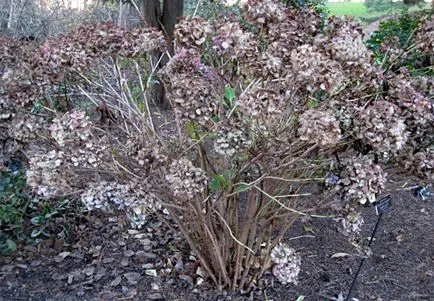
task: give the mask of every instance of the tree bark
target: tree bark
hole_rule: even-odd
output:
[[[161,5],[160,0],[143,0],[141,8],[142,15],[146,24],[147,25],[163,31],[168,38],[169,44],[169,52],[173,54],[172,40],[175,26],[179,19],[183,14],[183,0],[162,0],[163,11],[161,11]],[[148,95],[158,107],[166,109],[170,107],[170,105],[166,97],[163,83],[161,81],[154,73],[148,93]],[[160,60],[162,53],[155,51],[149,55],[149,67],[150,71],[154,70],[157,71],[167,63],[168,60],[166,56]]]
[[[162,22],[166,34],[169,38],[171,40],[173,39],[173,35],[175,26],[179,19],[183,14],[183,0],[165,0],[163,6]]]

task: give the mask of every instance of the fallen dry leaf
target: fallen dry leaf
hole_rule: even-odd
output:
[[[336,253],[332,255],[331,254],[331,258],[340,258],[349,256],[353,256],[350,254],[342,252],[337,252],[339,253]]]
[[[127,279],[127,280],[129,284],[133,285],[138,283],[138,282],[141,278],[141,274],[136,272],[129,272],[122,275]]]
[[[58,254],[54,259],[56,263],[60,263],[64,261],[63,260],[67,257],[71,255],[71,252],[62,252]]]
[[[122,280],[122,277],[121,276],[117,276],[110,284],[110,286],[114,287],[120,284]]]

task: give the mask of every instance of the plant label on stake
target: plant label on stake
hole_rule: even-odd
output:
[[[375,206],[375,210],[377,215],[379,215],[383,213],[390,208],[391,204],[391,197],[392,196],[388,195],[387,196],[379,200]]]

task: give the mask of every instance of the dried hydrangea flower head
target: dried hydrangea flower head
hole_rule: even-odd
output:
[[[175,27],[174,36],[176,41],[179,46],[189,48],[197,48],[202,46],[207,40],[212,30],[210,23],[202,18],[198,17],[186,17],[178,23]]]
[[[408,170],[415,172],[419,175],[423,177],[433,184],[434,180],[434,149],[428,149],[421,150],[409,156],[406,156],[404,160],[405,166]]]
[[[286,94],[280,94],[276,89],[268,88],[262,88],[257,86],[248,89],[243,92],[240,96],[238,100],[238,104],[241,111],[243,115],[254,120],[260,121],[262,123],[269,123],[281,118],[287,103]]]
[[[337,145],[341,138],[341,132],[339,127],[339,123],[333,115],[329,111],[311,110],[307,110],[299,116],[299,122],[300,126],[298,130],[298,134],[300,135],[300,139],[304,141],[309,141],[317,144],[323,146],[332,146]]]
[[[292,51],[291,55],[292,75],[290,75],[298,86],[304,87],[308,92],[313,93],[319,91],[325,91],[332,94],[340,88],[344,81],[344,76],[339,64],[335,61],[331,60],[321,53],[317,47],[306,44],[308,45],[303,45]]]
[[[112,212],[115,210],[121,210],[126,211],[132,226],[135,228],[141,228],[146,221],[147,215],[154,210],[160,208],[159,201],[155,194],[148,190],[148,186],[136,180],[132,180],[123,184],[115,182],[108,182],[104,181],[97,183],[91,183],[81,195],[81,200],[89,211],[96,210],[102,210],[108,212]]]
[[[403,110],[402,114],[406,119],[406,123],[415,131],[423,131],[424,128],[432,128],[434,121],[434,113],[433,115],[434,106],[433,102],[414,88],[411,81],[406,75],[389,81],[389,86],[388,97],[390,102],[393,102]]]
[[[218,154],[225,155],[230,157],[234,155],[238,152],[246,149],[254,143],[251,141],[246,133],[240,130],[235,129],[231,131],[230,130],[220,131],[217,137],[214,141],[214,149]]]
[[[139,133],[134,133],[129,136],[125,145],[125,149],[126,155],[134,161],[138,166],[138,174],[143,173],[145,167],[146,171],[142,174],[147,175],[153,165],[159,167],[164,166],[168,158],[158,140],[151,139]]]
[[[294,249],[285,244],[278,244],[271,252],[270,257],[271,261],[275,264],[273,268],[273,275],[278,278],[281,283],[285,285],[291,283],[297,285],[297,279],[299,272],[300,274],[301,259],[300,255],[298,255]]]
[[[362,228],[361,228],[364,223],[364,220],[360,212],[356,211],[354,208],[350,207],[348,211],[344,217],[340,219],[344,233],[352,236],[357,235],[361,232]]]
[[[346,200],[359,202],[360,204],[373,203],[376,201],[376,195],[385,188],[387,174],[383,171],[379,165],[375,164],[370,156],[363,156],[348,160],[338,182],[338,188],[343,193]]]
[[[359,138],[363,139],[364,143],[383,153],[391,152],[395,154],[399,151],[402,150],[406,143],[408,138],[408,134],[404,118],[403,120],[401,110],[395,105],[389,102],[380,100],[375,102],[373,105],[361,111],[355,120],[355,125],[359,132]]]
[[[216,89],[215,75],[208,67],[201,63],[200,56],[195,50],[189,50],[181,49],[178,53],[173,56],[164,71],[165,74],[170,81],[171,89],[168,95],[172,101],[175,111],[181,118],[202,121],[207,121],[215,114],[218,108]]]
[[[73,189],[74,184],[68,176],[68,169],[66,165],[67,158],[63,152],[52,150],[46,153],[41,153],[33,154],[29,159],[29,167],[26,171],[26,181],[30,188],[38,195],[50,198],[60,195],[70,193]]]
[[[199,194],[203,193],[207,186],[207,176],[204,170],[200,168],[194,166],[192,162],[185,158],[180,158],[172,162],[168,171],[165,178],[170,187],[175,197],[179,197],[185,200],[187,200],[196,196]]]
[[[434,64],[434,14],[429,19],[425,20],[422,26],[420,26],[416,33],[415,40],[415,46],[420,52],[425,54],[429,56],[430,61],[431,65]]]
[[[55,118],[49,128],[50,129],[52,138],[53,138],[61,148],[67,145],[75,144],[88,141],[92,139],[92,133],[91,128],[92,124],[89,118],[84,111],[78,110],[73,110],[73,111],[66,113],[62,116]]]
[[[284,22],[287,16],[287,12],[288,8],[284,4],[271,0],[248,0],[244,5],[244,15],[247,21],[251,23],[259,26],[263,26],[267,24],[274,23],[279,23]]]

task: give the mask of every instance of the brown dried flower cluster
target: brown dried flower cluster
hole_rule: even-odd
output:
[[[417,49],[422,53],[428,56],[430,60],[431,65],[434,64],[434,15],[431,15],[431,18],[425,21],[419,28],[416,33],[415,40],[415,44]]]
[[[270,89],[257,87],[253,87],[245,91],[241,94],[238,100],[238,104],[242,113],[250,118],[261,121],[261,123],[276,119],[281,117],[285,108],[287,100],[284,94],[280,94],[276,89]]]
[[[341,221],[343,230],[346,235],[355,236],[359,234],[361,232],[363,224],[364,224],[364,220],[360,212],[356,211],[354,208],[350,207],[348,211],[348,213],[346,213],[344,217],[339,219]]]
[[[231,157],[238,152],[246,149],[251,146],[252,142],[246,133],[240,130],[235,130],[228,132],[222,131],[218,133],[218,137],[214,141],[214,149],[218,154],[225,155]]]
[[[196,52],[191,50],[189,51],[183,49],[174,56],[166,68],[165,73],[169,79],[171,87],[169,95],[176,111],[181,117],[201,121],[206,121],[216,114],[218,107],[216,89],[216,78],[212,70],[201,62],[200,55]]]
[[[286,20],[288,8],[284,4],[271,0],[264,0],[266,1],[258,0],[252,0],[246,2],[244,9],[245,16],[248,21],[253,24],[260,26],[265,26],[269,24],[276,23],[282,23]]]
[[[363,139],[364,142],[380,152],[391,152],[395,154],[402,150],[406,143],[409,135],[405,123],[405,119],[403,119],[401,110],[395,104],[385,101],[376,101],[373,105],[362,111],[360,113],[355,120],[355,126],[360,128],[358,130],[361,136],[359,138]]]
[[[128,137],[125,147],[125,155],[134,161],[137,166],[134,171],[140,174],[147,176],[152,167],[163,166],[168,159],[161,146],[158,141],[154,140],[141,136],[137,133],[136,133]]]
[[[29,167],[26,172],[26,179],[27,183],[34,193],[41,196],[48,197],[48,198],[69,193],[74,190],[77,183],[75,183],[76,178],[72,178],[65,162],[67,159],[64,152],[52,150],[46,153],[42,153],[33,154],[29,159]]]
[[[296,253],[295,249],[291,248],[285,244],[280,244],[273,248],[270,254],[270,258],[275,264],[273,268],[273,275],[284,285],[291,283],[297,285],[297,277],[301,270],[301,259],[300,255]]]
[[[344,76],[341,71],[337,62],[329,59],[318,51],[313,45],[303,45],[294,50],[291,55],[292,70],[293,74],[292,75],[297,86],[304,87],[308,92],[313,93],[320,91],[326,91],[331,94],[332,94],[340,88],[344,81]]]
[[[35,115],[29,114],[24,115],[19,115],[9,120],[9,125],[7,133],[9,138],[13,139],[20,144],[23,145],[28,143],[34,139],[37,138],[38,134],[43,133],[45,129],[46,121],[43,117],[39,117]]]
[[[141,228],[146,221],[147,214],[160,207],[158,199],[155,194],[149,191],[147,185],[144,183],[140,183],[136,180],[132,180],[124,184],[113,182],[108,182],[104,181],[97,183],[92,183],[87,187],[86,191],[81,194],[81,200],[89,211],[98,209],[108,212],[113,212],[116,210],[121,210],[126,211],[133,227]]]
[[[390,101],[394,103],[403,110],[403,114],[406,118],[406,122],[413,128],[419,128],[427,126],[432,126],[432,122],[434,122],[433,107],[433,103],[426,97],[415,89],[412,85],[410,80],[406,78],[398,78],[390,81],[390,88],[389,93]]]
[[[346,166],[340,176],[338,183],[338,189],[343,193],[346,200],[354,200],[361,203],[361,204],[372,203],[376,201],[376,195],[385,188],[386,180],[386,173],[382,171],[381,166],[374,164],[373,160],[368,156],[363,156],[357,158],[351,159],[346,162]]]
[[[0,42],[0,87],[3,87],[0,91],[0,97],[2,103],[9,102],[9,106],[14,106],[24,107],[32,104],[37,97],[44,92],[45,80],[40,76],[39,57],[37,44],[24,44],[15,39],[4,39]]]
[[[174,34],[176,38],[177,44],[182,47],[186,47],[191,48],[201,47],[207,40],[211,32],[211,25],[205,20],[201,18],[197,17],[187,17],[181,21],[175,26],[175,30]]]
[[[395,36],[391,36],[391,37],[386,38],[381,45],[380,50],[383,53],[387,54],[389,60],[395,62],[396,65],[398,59],[402,60],[406,58],[405,51],[400,45],[399,37]]]
[[[434,77],[430,76],[419,76],[411,79],[411,83],[414,89],[419,92],[424,94],[426,97],[430,98],[434,98]]]
[[[171,191],[173,191],[174,196],[181,198],[180,200],[188,200],[196,196],[201,193],[203,193],[207,186],[207,182],[208,182],[206,173],[200,168],[195,167],[192,162],[185,158],[181,158],[173,161],[170,166],[165,178],[167,182],[170,186]]]
[[[405,163],[405,167],[410,170],[426,178],[429,182],[434,182],[434,149],[425,149],[427,150],[422,150],[414,154],[407,156]]]
[[[299,135],[301,140],[310,142],[315,143],[322,146],[332,146],[337,145],[341,138],[341,133],[338,122],[334,116],[330,112],[326,111],[314,110],[308,110],[299,116],[299,120],[300,126],[298,130]]]

